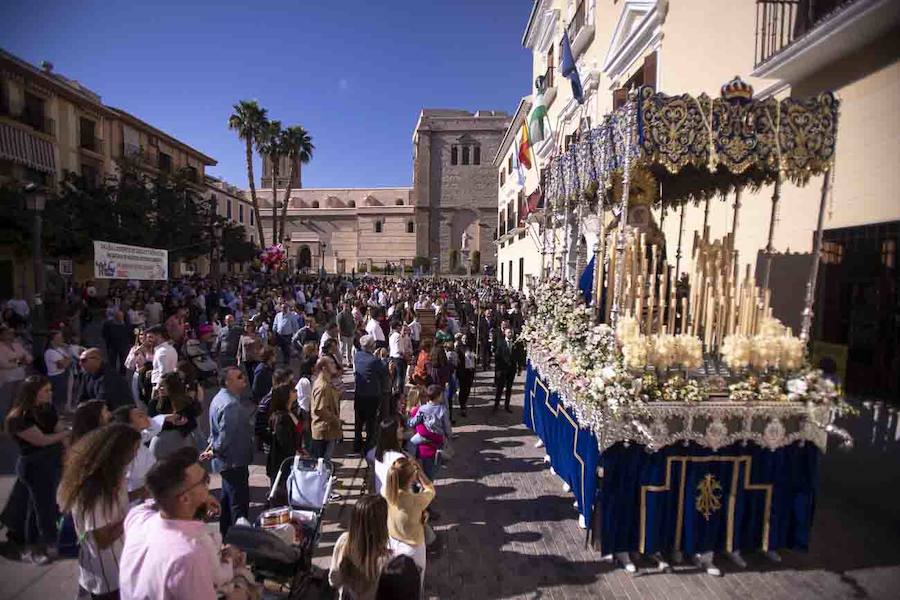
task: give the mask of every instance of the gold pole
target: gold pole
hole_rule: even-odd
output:
[[[618,257],[617,270],[614,282],[614,289],[611,316],[611,327],[615,329],[619,318],[621,298],[624,287],[624,256],[626,241],[626,229],[628,214],[628,200],[630,188],[630,170],[631,162],[630,157],[634,124],[632,120],[636,106],[637,99],[633,97],[627,105],[627,112],[628,116],[625,149],[623,172],[622,196],[620,204],[616,251]]]
[[[830,189],[831,169],[829,168],[824,172],[816,232],[814,243],[812,262],[809,276],[806,286],[806,293],[801,327],[800,338],[805,344],[809,341],[813,317],[813,311],[819,266],[820,264],[823,235],[823,226],[825,209]]]

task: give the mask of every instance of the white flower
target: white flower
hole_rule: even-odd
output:
[[[806,394],[808,387],[807,383],[804,379],[800,378],[796,378],[787,381],[786,388],[791,394],[802,395]]]
[[[611,380],[615,378],[617,374],[616,370],[613,366],[609,365],[604,367],[601,372],[601,376],[606,380]]]

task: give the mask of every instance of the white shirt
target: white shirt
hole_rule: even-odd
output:
[[[319,353],[322,354],[324,346],[328,340],[333,339],[331,335],[326,331],[322,334],[320,341],[319,349]]]
[[[128,498],[125,486],[121,486],[112,507],[108,507],[105,501],[99,499],[91,511],[84,511],[76,504],[72,511],[74,526],[80,540],[79,565],[79,583],[82,588],[94,594],[104,594],[119,589],[119,564],[124,542],[124,534],[115,540],[108,548],[100,549],[96,542],[92,532],[124,519],[128,510]]]
[[[51,347],[45,351],[44,358],[48,378],[64,373],[66,369],[58,367],[56,363],[61,360],[68,357],[68,353],[65,347],[61,348]]]
[[[370,319],[367,323],[365,328],[366,332],[374,337],[375,341],[379,341],[383,342],[386,341],[385,338],[384,333],[378,321],[374,319]]]
[[[405,456],[403,453],[390,450],[384,453],[382,462],[374,459],[374,449],[372,449],[372,458],[374,466],[375,478],[375,494],[381,494],[387,478],[388,471],[393,463],[400,458]]]
[[[421,325],[417,319],[409,323],[408,326],[410,330],[410,336],[413,341],[419,341],[421,336]]]
[[[145,305],[144,309],[147,319],[147,323],[152,326],[160,323],[162,311],[162,306],[159,302],[153,301]]]
[[[299,407],[308,413],[310,412],[312,392],[312,385],[310,381],[307,377],[301,377],[297,383],[295,388],[297,392],[297,402]]]
[[[151,383],[156,387],[164,374],[176,371],[177,367],[178,357],[177,353],[170,341],[166,341],[155,348],[152,362]]]
[[[396,331],[391,333],[389,340],[389,358],[402,358],[403,356],[401,345],[401,334]]]
[[[151,423],[149,427],[141,432],[141,441],[134,459],[129,464],[126,470],[126,486],[129,493],[144,486],[146,482],[146,475],[150,468],[155,464],[156,460],[149,448],[147,444],[151,439],[161,431],[166,415],[157,415],[151,419]],[[139,504],[143,500],[133,500],[132,506]]]

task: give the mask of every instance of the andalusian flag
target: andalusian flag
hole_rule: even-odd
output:
[[[531,144],[529,136],[528,126],[527,122],[523,122],[521,133],[521,137],[518,150],[518,157],[519,163],[527,169],[530,169],[532,165],[531,156]]]
[[[529,117],[530,137],[531,143],[535,144],[544,140],[547,138],[544,125],[544,122],[547,117],[547,110],[544,99],[543,93],[538,92],[535,98],[535,104]]]

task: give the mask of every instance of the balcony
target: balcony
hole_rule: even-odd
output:
[[[570,40],[573,57],[576,60],[588,46],[594,36],[595,29],[591,20],[589,19],[591,11],[589,10],[592,0],[580,0],[573,16],[567,28],[567,32]]]
[[[554,68],[552,65],[548,65],[546,71],[535,79],[535,87],[538,92],[544,94],[544,105],[549,109],[558,92],[555,87]]]
[[[18,120],[24,124],[28,125],[36,131],[51,136],[55,135],[55,122],[51,119],[46,117],[41,113],[34,112],[26,109],[18,116]]]
[[[102,140],[91,135],[81,135],[79,147],[82,149],[98,154],[103,154],[103,142]]]
[[[793,83],[832,64],[886,34],[900,21],[900,4],[893,0],[757,0],[754,66],[753,76],[780,79],[789,83]]]

